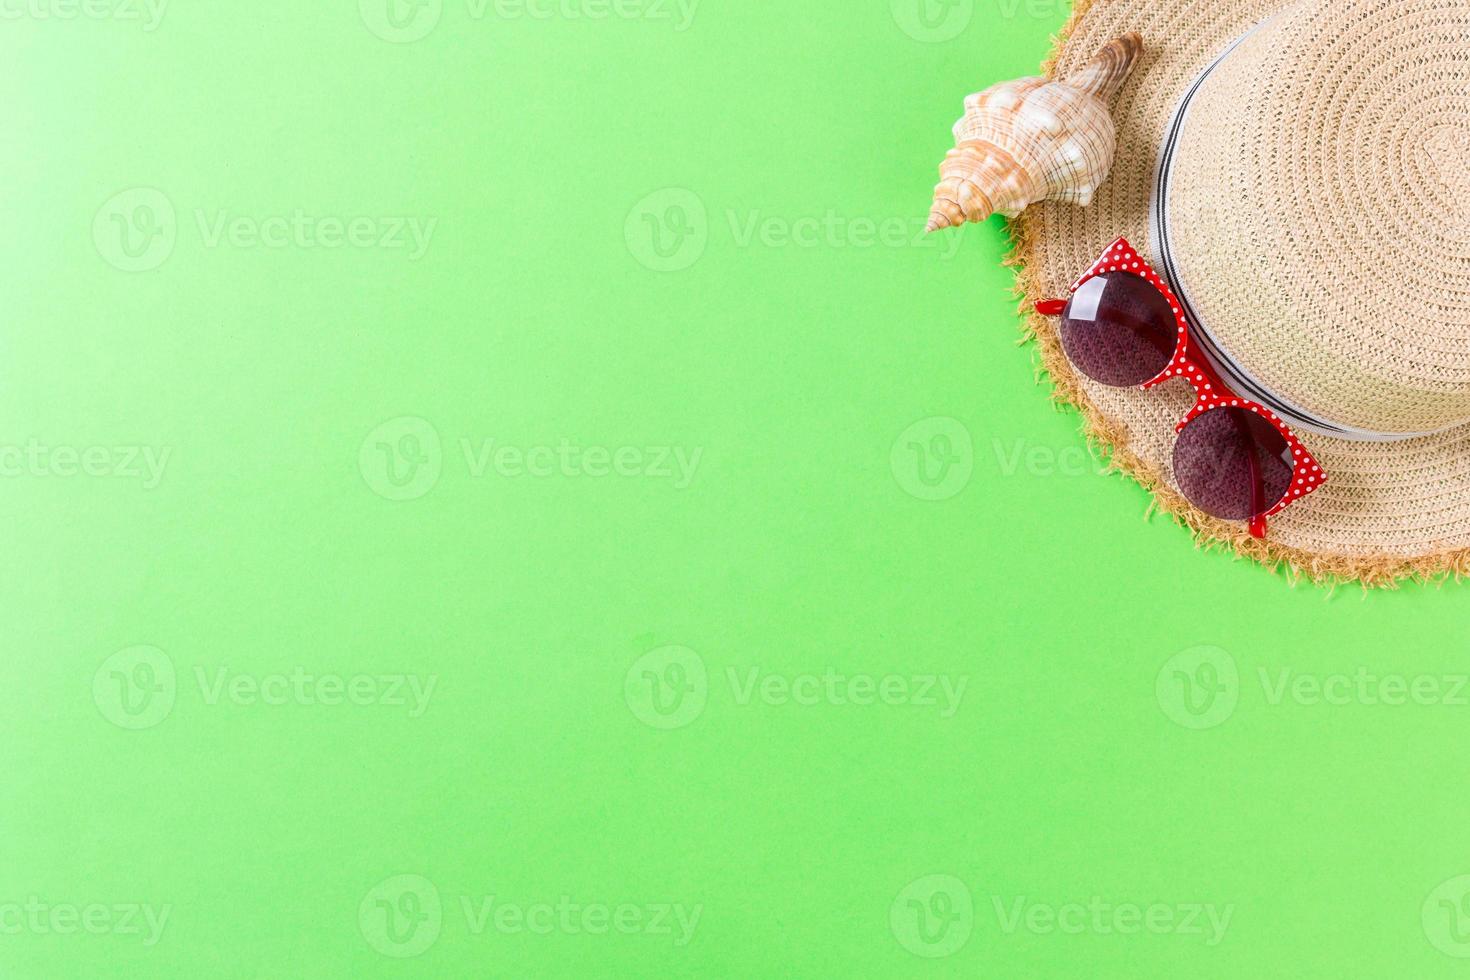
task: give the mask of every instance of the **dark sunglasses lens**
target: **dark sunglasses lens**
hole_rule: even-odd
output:
[[[1290,449],[1283,435],[1263,418],[1244,408],[1222,407],[1207,412],[1191,421],[1179,435],[1173,455],[1174,474],[1180,489],[1191,502],[1209,514],[1227,520],[1249,520],[1271,509],[1287,495],[1293,474]]]
[[[1074,293],[1062,314],[1060,334],[1066,355],[1076,368],[1095,381],[1114,387],[1138,386],[1156,377],[1167,366],[1177,346],[1177,322],[1167,300],[1153,285],[1138,276],[1124,273],[1110,273],[1090,279]]]

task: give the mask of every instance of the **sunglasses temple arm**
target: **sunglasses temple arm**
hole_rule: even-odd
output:
[[[1249,523],[1250,534],[1257,539],[1263,539],[1266,535],[1266,527],[1264,489],[1260,465],[1254,445],[1248,445],[1247,460],[1250,483],[1251,516]]]
[[[1250,499],[1250,515],[1248,526],[1251,536],[1258,539],[1265,539],[1267,531],[1265,493],[1260,462],[1257,455],[1257,448],[1245,424],[1232,413],[1228,416],[1243,441],[1248,472]]]

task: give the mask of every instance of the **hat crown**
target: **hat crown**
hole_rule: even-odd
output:
[[[1180,281],[1202,322],[1236,362],[1262,385],[1312,414],[1343,426],[1393,434],[1436,430],[1470,419],[1470,0],[1299,0],[1260,25],[1223,59],[1203,82],[1190,105],[1170,168],[1167,195],[1171,250]]]

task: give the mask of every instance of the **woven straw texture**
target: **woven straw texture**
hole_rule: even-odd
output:
[[[1358,428],[1393,433],[1434,432],[1470,419],[1470,92],[1470,4],[1457,0],[1332,0],[1284,10],[1243,42],[1207,80],[1193,102],[1171,175],[1172,231],[1180,273],[1203,320],[1245,368],[1268,387],[1316,415]]]
[[[1332,420],[1387,431],[1413,431],[1470,417],[1470,231],[1467,227],[1465,172],[1470,156],[1470,0],[1173,0],[1080,0],[1047,69],[1055,75],[1077,71],[1107,41],[1130,30],[1142,32],[1149,51],[1114,103],[1119,139],[1114,172],[1087,209],[1049,202],[1029,208],[1011,225],[1024,304],[1058,295],[1118,236],[1149,243],[1149,204],[1162,136],[1185,91],[1226,48],[1265,19],[1280,14],[1224,62],[1191,117],[1175,172],[1194,197],[1173,196],[1176,231],[1197,225],[1175,250],[1187,286],[1206,321],[1258,377]],[[1316,580],[1391,585],[1405,577],[1431,578],[1470,571],[1470,425],[1397,443],[1361,443],[1303,434],[1331,478],[1322,490],[1273,519],[1268,542],[1192,508],[1169,482],[1174,425],[1191,407],[1190,392],[1179,383],[1149,392],[1104,387],[1074,373],[1062,355],[1052,321],[1030,314],[1027,321],[1061,398],[1081,406],[1091,435],[1118,466],[1153,490],[1159,504],[1209,542]]]

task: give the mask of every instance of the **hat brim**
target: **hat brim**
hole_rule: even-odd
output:
[[[1186,385],[1173,383],[1147,392],[1106,387],[1077,374],[1063,355],[1053,322],[1030,311],[1032,302],[1064,295],[1067,288],[1120,235],[1136,243],[1149,242],[1150,201],[1160,145],[1171,117],[1189,86],[1235,40],[1290,0],[1176,0],[1167,5],[1139,0],[1078,0],[1046,69],[1063,75],[1081,68],[1105,42],[1132,30],[1143,34],[1148,52],[1114,103],[1119,142],[1113,172],[1087,208],[1048,202],[1032,206],[1010,225],[1027,330],[1036,337],[1044,364],[1061,398],[1079,406],[1091,436],[1115,465],[1151,489],[1160,507],[1191,528],[1201,541],[1219,543],[1253,559],[1322,581],[1356,580],[1368,585],[1390,585],[1406,577],[1433,578],[1470,572],[1470,423],[1437,435],[1390,443],[1354,442],[1314,435],[1304,437],[1330,478],[1324,488],[1273,518],[1267,541],[1252,538],[1243,526],[1218,520],[1190,505],[1173,484],[1171,460],[1176,424],[1193,403]]]

